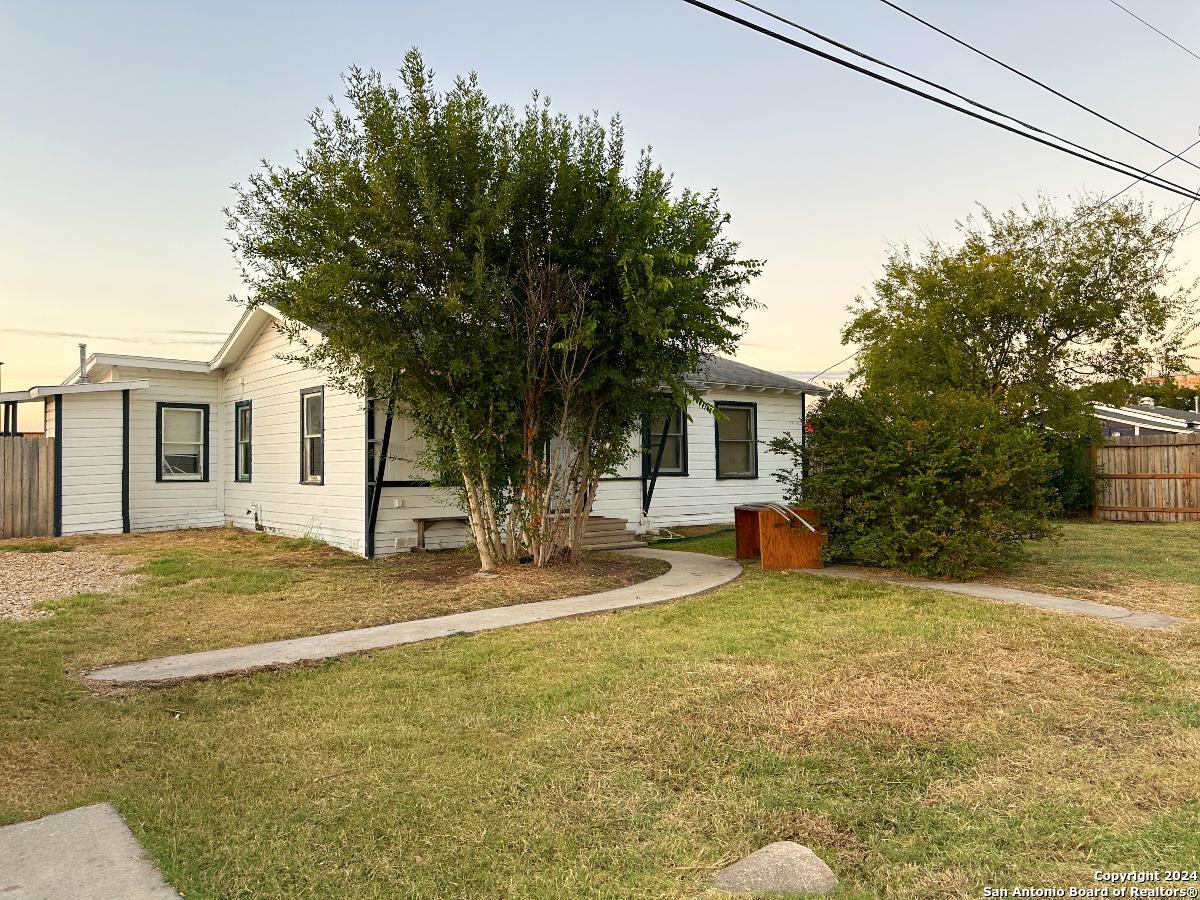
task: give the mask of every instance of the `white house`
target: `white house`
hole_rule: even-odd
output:
[[[414,461],[421,447],[409,421],[397,415],[386,429],[386,412],[369,401],[328,384],[325,375],[283,358],[292,350],[277,313],[261,307],[246,313],[211,362],[94,353],[62,384],[0,394],[7,413],[18,402],[45,401],[45,433],[56,438],[55,534],[113,533],[227,525],[293,536],[310,536],[364,556],[391,554],[419,546],[434,548],[462,545],[467,538],[464,521],[449,492],[430,487]],[[720,421],[696,403],[667,422],[649,424],[639,442],[645,448],[619,475],[604,479],[594,505],[597,546],[617,546],[646,531],[668,526],[730,522],[734,504],[782,499],[782,488],[773,476],[787,461],[765,449],[772,437],[803,428],[806,395],[827,394],[824,388],[713,356],[695,380],[706,400],[723,412]],[[377,462],[387,436],[383,479],[377,479]]]

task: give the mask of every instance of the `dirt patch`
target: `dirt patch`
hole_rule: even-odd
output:
[[[68,552],[0,552],[0,619],[21,620],[50,616],[50,611],[33,606],[40,601],[63,598],[86,593],[110,593],[126,589],[141,580],[143,576],[128,573],[130,561],[85,549]]]

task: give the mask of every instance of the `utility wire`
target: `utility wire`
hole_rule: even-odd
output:
[[[891,0],[879,0],[885,5],[1018,76],[1026,80],[1132,136],[1164,152],[1171,152],[1168,148],[1120,123],[1034,77],[1022,71],[906,9]],[[1188,160],[1182,160],[1192,167],[1200,169],[1200,165]]]
[[[1153,31],[1196,59],[1200,61],[1200,56],[1196,53],[1156,27],[1149,22],[1115,0],[1108,1]]]
[[[825,369],[805,380],[815,383],[816,379],[825,374],[835,367],[854,358],[856,356],[861,352],[861,348],[855,350],[849,355],[825,368]]]
[[[915,73],[858,50],[848,45],[757,5],[749,0],[734,0],[739,4],[777,21],[790,26],[808,35],[860,58],[912,79],[922,84],[945,93],[991,114],[1000,116],[1034,132],[1044,135],[1110,162],[1128,165],[1054,133],[980,102]],[[1178,153],[1166,162],[1178,158]],[[1156,172],[1164,166],[1161,165],[1152,171]]]
[[[1105,206],[1118,198],[1144,180],[1144,178],[1138,178],[1125,187],[1101,201],[1075,218],[1067,227],[1070,228],[1093,215]],[[1151,175],[1175,159],[1181,158],[1183,154],[1200,144],[1200,140],[1197,140],[1184,149],[1177,152],[1151,171]],[[1193,198],[1192,202],[1193,206],[1195,202]]]
[[[958,105],[835,56],[812,46],[793,39],[770,29],[698,0],[682,0],[688,4],[761,34],[899,89],[1035,142],[1126,176],[1142,176],[1149,179],[1151,184],[1190,199],[1196,198],[1200,199],[1200,195],[1185,187],[1153,176],[1148,172],[1130,164],[1121,162],[1115,164],[1105,161],[1092,151],[1091,156]]]

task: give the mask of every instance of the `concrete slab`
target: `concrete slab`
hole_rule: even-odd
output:
[[[167,884],[158,870],[146,857],[143,849],[111,804],[102,803],[0,828],[0,897],[14,900],[175,900],[180,896]]]
[[[878,581],[902,586],[942,591],[1060,612],[1109,620],[1130,627],[1157,630],[1166,630],[1182,623],[1182,619],[1162,613],[1130,610],[1124,607],[980,583],[960,583],[902,578],[867,569],[845,566],[831,566],[821,569],[798,570],[805,574],[824,577]]]
[[[722,892],[762,894],[825,894],[838,888],[838,880],[828,865],[809,848],[791,841],[779,841],[768,845],[720,871],[713,879],[713,886]]]
[[[618,552],[668,561],[672,568],[667,573],[634,585],[589,595],[453,614],[420,620],[225,649],[192,653],[100,668],[83,676],[91,684],[132,685],[162,684],[311,662],[455,635],[461,635],[562,618],[587,615],[660,603],[707,591],[733,580],[743,571],[737,561],[698,553],[642,548]]]

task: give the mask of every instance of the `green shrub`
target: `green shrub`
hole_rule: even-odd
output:
[[[1052,495],[1047,485],[1058,463],[1036,430],[1008,422],[993,403],[963,393],[902,397],[868,387],[855,397],[838,388],[812,415],[804,448],[791,434],[772,442],[772,450],[792,456],[793,466],[779,476],[787,487],[788,499],[818,509],[829,532],[828,558],[897,567],[914,574],[955,579],[972,578],[1007,561],[1019,552],[1023,542],[1051,534]],[[799,477],[805,467],[809,477]]]

